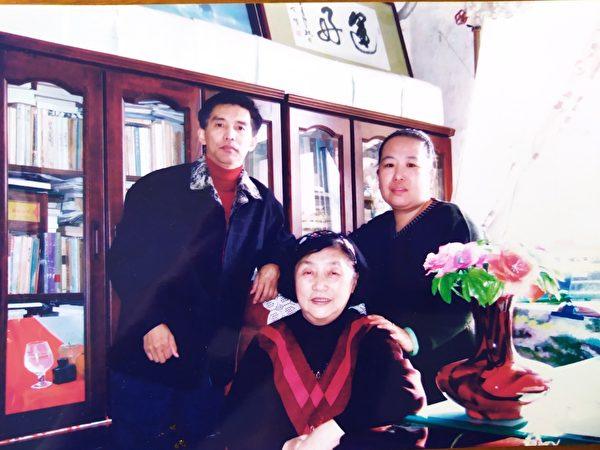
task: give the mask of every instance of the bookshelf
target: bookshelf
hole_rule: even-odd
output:
[[[7,133],[9,169],[8,190],[8,294],[52,294],[81,292],[83,273],[83,232],[84,202],[82,160],[83,99],[51,83],[37,82],[18,85],[9,84],[7,90],[7,112],[8,120]]]
[[[184,114],[157,100],[146,100],[135,104],[124,102],[124,133],[123,156],[125,179],[125,190],[129,188],[131,184],[141,177],[155,170],[183,163],[185,159],[184,138]]]
[[[349,119],[329,114],[291,107],[289,111],[290,142],[289,167],[290,176],[288,187],[293,206],[290,221],[294,235],[299,236],[314,230],[326,228],[348,233],[352,228],[352,187],[351,154],[351,125]]]
[[[2,143],[0,162],[3,169],[1,193],[5,199],[0,220],[3,271],[0,283],[2,299],[0,334],[3,351],[0,360],[0,381],[4,394],[0,398],[0,435],[28,433],[75,423],[83,417],[102,417],[105,405],[91,389],[91,385],[104,385],[105,346],[103,341],[104,303],[103,205],[102,94],[96,89],[102,82],[101,71],[90,66],[9,50],[2,50],[0,54],[3,80],[0,96]],[[52,354],[51,364],[44,373],[47,380],[53,381],[53,371],[66,347],[77,346],[80,367],[75,380],[38,389],[31,388],[41,373],[30,372],[24,364],[24,347],[34,341],[46,341]]]

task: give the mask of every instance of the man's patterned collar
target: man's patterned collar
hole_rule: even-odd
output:
[[[210,187],[216,200],[221,203],[220,199],[219,199],[211,177],[210,176],[204,155],[202,156],[193,164],[192,169],[190,185],[190,190],[201,190]],[[262,197],[256,185],[251,179],[245,169],[243,169],[238,182],[235,203],[247,203],[248,200],[247,195],[257,200],[261,200]]]

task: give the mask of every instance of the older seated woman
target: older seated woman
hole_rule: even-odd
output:
[[[356,310],[348,308],[364,267],[362,259],[353,243],[342,235],[327,230],[303,236],[298,242],[292,263],[295,296],[301,311],[261,329],[242,359],[227,400],[221,432],[228,449],[329,449],[335,447],[345,433],[400,422],[407,414],[416,413],[426,402],[419,374],[403,356],[401,348],[385,329],[379,328]]]

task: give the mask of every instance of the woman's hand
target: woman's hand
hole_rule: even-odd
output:
[[[299,447],[300,443],[304,441],[308,436],[309,435],[301,435],[287,441],[286,441],[282,448],[282,450],[297,450]]]
[[[377,328],[386,330],[390,333],[390,337],[399,344],[402,348],[404,352],[410,354],[414,348],[414,344],[409,334],[402,328],[396,325],[384,317],[379,315],[367,315],[368,319],[370,319],[371,323],[377,326]]]
[[[340,439],[345,433],[339,426],[336,421],[332,419],[315,428],[308,436],[308,437],[300,442],[296,448],[298,450],[331,450],[339,445]]]

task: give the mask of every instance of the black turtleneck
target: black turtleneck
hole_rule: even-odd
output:
[[[351,396],[345,411],[334,419],[347,432],[357,431],[375,426],[400,422],[405,415],[415,412],[424,402],[424,396],[417,372],[403,356],[397,344],[389,339],[387,332],[375,328],[368,332],[360,343],[353,379]],[[231,450],[248,449],[281,449],[285,441],[296,436],[296,431],[290,421],[274,384],[272,362],[267,354],[254,339],[243,358],[226,401],[225,409],[220,429],[226,444]],[[313,373],[324,371],[333,354],[340,336],[347,325],[361,316],[355,310],[346,310],[330,324],[319,326],[311,324],[298,312],[284,319],[286,324],[298,342]]]

